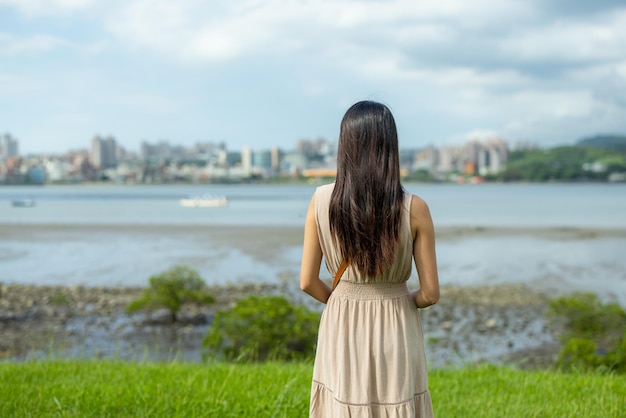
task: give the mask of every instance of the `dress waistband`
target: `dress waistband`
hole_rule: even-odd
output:
[[[386,283],[358,283],[341,280],[333,292],[333,294],[350,299],[369,299],[373,300],[394,298],[406,296],[410,293],[409,292],[406,282],[394,283],[384,282]]]

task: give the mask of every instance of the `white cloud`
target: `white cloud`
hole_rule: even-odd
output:
[[[93,104],[93,121],[106,120],[95,113],[122,107],[127,115],[106,117],[107,123],[126,116],[129,121],[118,126],[130,126],[142,117],[163,116],[155,125],[170,120],[193,132],[189,122],[211,108],[214,119],[225,126],[205,128],[251,136],[268,128],[245,134],[245,127],[227,127],[238,118],[227,112],[255,110],[262,103],[258,118],[260,124],[284,112],[293,130],[302,129],[302,136],[315,129],[304,113],[295,114],[295,101],[310,113],[339,112],[356,100],[367,97],[386,102],[400,113],[429,115],[424,124],[433,138],[487,127],[514,136],[574,136],[573,131],[602,126],[626,130],[623,100],[626,72],[626,8],[593,6],[589,14],[571,12],[565,2],[478,0],[297,0],[177,0],[0,0],[0,7],[12,7],[22,15],[16,25],[0,31],[0,90],[0,99],[26,90],[25,77],[18,77],[20,59],[38,88],[55,94],[37,96],[49,109],[58,104],[60,89],[53,88],[62,80],[64,101]],[[79,108],[86,116],[88,108],[74,104],[71,108]],[[145,126],[134,126],[134,132],[141,132]],[[15,79],[19,88],[7,86]],[[48,63],[53,63],[53,71],[47,71]],[[214,105],[225,98],[229,103]],[[243,101],[247,109],[237,107]]]
[[[113,9],[105,18],[104,27],[120,39],[120,47],[130,46],[141,47],[148,47],[170,53],[181,49],[189,39],[193,26],[193,10],[184,2],[138,0],[140,1],[132,1]]]
[[[0,56],[4,55],[7,56],[16,55],[26,53],[31,53],[48,52],[58,47],[70,45],[67,41],[50,35],[35,35],[23,38],[18,38],[10,34],[4,33],[0,33]]]
[[[21,75],[9,73],[0,72],[0,99],[8,99],[8,103],[17,99],[25,97],[46,89],[47,85],[44,81]]]
[[[612,13],[601,20],[589,22],[580,20],[570,21],[557,21],[545,27],[536,27],[522,28],[516,36],[503,40],[500,45],[501,52],[509,56],[513,60],[547,60],[552,62],[559,61],[576,61],[583,62],[618,59],[623,58],[626,50],[626,11]]]
[[[173,100],[154,94],[145,93],[143,94],[126,93],[122,94],[116,94],[103,98],[110,105],[121,108],[120,111],[139,111],[146,114],[163,115],[171,114],[181,110],[181,105]]]
[[[603,124],[614,129],[615,123],[612,119],[608,125],[606,118],[599,118],[599,113],[608,114],[602,110],[603,105],[596,101],[591,91],[570,89],[565,91],[530,91],[507,97],[508,107],[506,114],[512,115],[502,129],[504,133],[514,138],[527,137],[539,137],[545,140],[549,135],[553,142],[557,139],[561,141],[568,140],[573,140],[592,132]],[[501,99],[499,105],[507,106]],[[520,110],[516,116],[514,110]]]
[[[529,14],[528,8],[520,4],[502,6],[502,2],[487,0],[470,3],[458,0],[429,1],[399,0],[385,2],[379,1],[331,1],[327,0],[288,2],[274,0],[234,2],[213,2],[209,5],[193,0],[181,0],[177,2],[138,0],[121,4],[105,17],[105,26],[125,43],[147,47],[189,59],[212,61],[232,60],[248,54],[272,56],[297,52],[318,53],[327,49],[339,50],[367,46],[370,51],[383,51],[390,48],[399,48],[417,43],[442,42],[454,41],[462,27],[474,30],[487,26],[503,26],[508,19],[518,19]]]
[[[65,14],[76,11],[87,9],[95,3],[95,0],[0,0],[0,6],[7,6],[16,8],[21,13],[29,17],[35,17],[45,15],[54,15]]]
[[[617,106],[623,109],[626,118],[626,76],[621,75],[616,71],[613,72],[598,80],[598,83],[594,87],[593,92],[594,98],[600,102]]]

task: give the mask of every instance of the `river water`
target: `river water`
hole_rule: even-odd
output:
[[[0,282],[77,285],[145,285],[149,276],[177,263],[195,267],[209,283],[297,281],[301,246],[300,235],[309,200],[316,185],[76,185],[33,187],[0,187]],[[464,286],[505,283],[524,283],[547,291],[564,292],[587,290],[626,304],[626,184],[484,184],[480,185],[408,184],[406,190],[419,195],[428,202],[438,234],[437,250],[441,283]],[[179,199],[200,194],[225,195],[229,201],[228,208],[192,209],[179,206]],[[31,208],[16,208],[11,205],[12,199],[33,199],[37,204]],[[290,232],[272,254],[267,248],[276,245],[283,230]]]

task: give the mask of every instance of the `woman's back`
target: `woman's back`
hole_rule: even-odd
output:
[[[300,278],[301,289],[327,306],[321,316],[311,392],[310,416],[314,418],[367,417],[432,417],[433,413],[428,384],[426,359],[419,307],[430,306],[438,301],[439,293],[434,242],[434,229],[427,205],[422,200],[403,191],[400,179],[397,134],[393,117],[386,106],[365,100],[354,105],[345,114],[341,125],[337,159],[337,175],[335,183],[318,187],[312,197],[306,217]],[[336,287],[332,289],[318,277],[323,258],[330,273],[334,275],[345,260],[348,266]],[[411,275],[413,260],[417,269],[421,289],[410,293],[406,282]]]
[[[368,276],[360,272],[356,268],[348,267],[341,278],[342,281],[361,283],[393,282],[398,283],[405,282],[410,278],[412,267],[412,248],[413,242],[410,225],[410,211],[412,195],[405,193],[397,246],[393,263],[381,276]],[[318,187],[315,193],[315,212],[320,243],[327,267],[329,271],[337,271],[343,260],[341,253],[330,233],[329,210],[330,200],[334,187],[334,183]]]
[[[410,213],[412,195],[405,194],[397,244],[393,262],[382,275],[368,276],[349,265],[328,301],[320,323],[313,377],[310,416],[314,418],[339,417],[432,417],[432,406],[428,385],[424,342],[420,316],[406,284],[412,270],[413,243]],[[336,271],[343,259],[330,232],[328,207],[334,184],[317,187],[314,195],[317,230],[320,246],[330,272]]]

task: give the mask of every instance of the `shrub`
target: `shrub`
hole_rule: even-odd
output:
[[[141,309],[154,309],[165,308],[170,311],[172,323],[178,320],[177,315],[182,306],[187,303],[200,304],[210,304],[214,302],[213,296],[208,293],[205,282],[199,275],[197,271],[185,266],[175,266],[157,275],[150,277],[149,282],[150,284],[148,288],[144,289],[140,297],[127,306],[127,312],[131,313]]]
[[[556,298],[549,303],[548,318],[560,326],[560,339],[563,345],[558,358],[558,366],[567,370],[589,370],[601,368],[619,372],[626,372],[626,311],[615,303],[602,304],[597,296],[591,293],[575,293],[569,296]]]
[[[566,297],[560,297],[552,300],[549,305],[549,315],[559,317],[564,321],[564,336],[567,338],[572,337],[593,338],[600,337],[614,341],[620,337],[626,323],[626,312],[618,305],[614,303],[602,304],[595,294],[578,292]]]
[[[622,339],[617,345],[615,350],[613,350],[606,355],[605,363],[610,369],[622,374],[626,374],[626,331],[625,331]]]
[[[557,362],[561,368],[568,370],[589,371],[594,369],[600,365],[597,354],[597,347],[594,341],[588,339],[572,337],[567,341],[560,351]]]
[[[232,309],[217,312],[213,323],[204,340],[205,356],[223,360],[247,362],[252,361],[279,360],[300,360],[309,359],[314,356],[319,322],[319,314],[308,310],[302,306],[295,306],[281,296],[250,296],[238,301]]]

